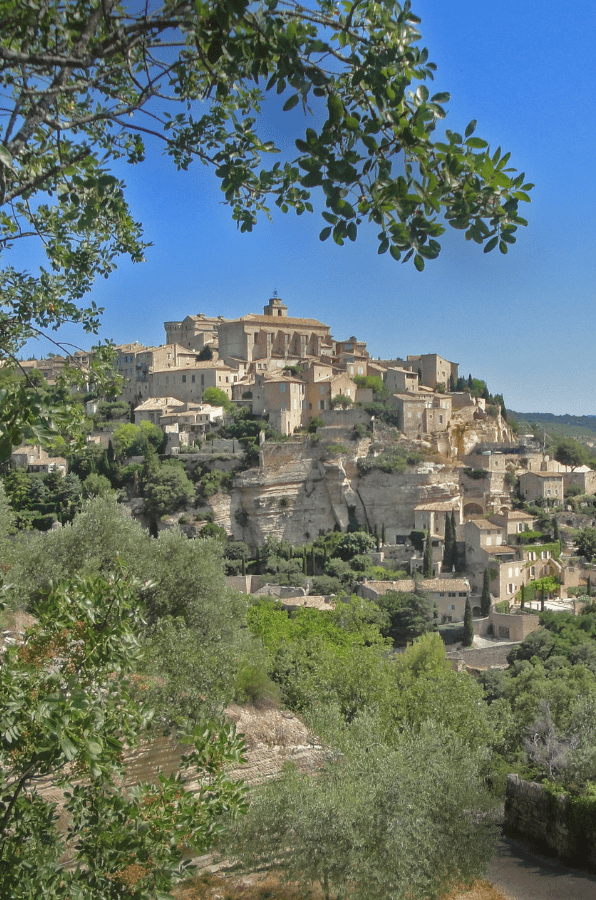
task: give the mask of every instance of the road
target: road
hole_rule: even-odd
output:
[[[563,866],[556,862],[529,851],[520,842],[504,837],[499,843],[497,855],[489,867],[487,879],[510,900],[596,900],[596,876]]]

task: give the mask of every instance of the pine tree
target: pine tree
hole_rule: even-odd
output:
[[[423,573],[424,577],[428,578],[432,577],[433,571],[433,561],[432,542],[430,534],[427,534],[423,560]]]
[[[491,606],[490,583],[490,577],[488,569],[485,569],[484,573],[481,600],[481,613],[482,617],[486,617],[490,614]]]
[[[469,599],[466,600],[464,619],[463,646],[466,647],[472,646],[474,634],[472,611]]]

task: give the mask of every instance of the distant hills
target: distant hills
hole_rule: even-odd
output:
[[[585,416],[563,415],[559,416],[548,413],[521,413],[507,409],[508,420],[518,422],[520,433],[532,430],[532,425],[538,426],[540,430],[546,431],[547,435],[553,438],[566,437],[572,437],[576,439],[593,445],[596,440],[596,416]]]

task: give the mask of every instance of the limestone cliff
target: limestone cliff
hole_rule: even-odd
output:
[[[459,473],[451,468],[455,459],[481,442],[508,443],[516,440],[502,418],[484,416],[457,419],[449,431],[433,438],[434,449],[443,453],[435,462],[425,462],[409,468],[402,474],[389,474],[375,468],[363,475],[358,468],[358,460],[368,456],[371,449],[371,438],[351,439],[349,430],[329,427],[321,430],[321,439],[316,442],[305,437],[282,443],[265,443],[261,445],[259,467],[236,474],[229,493],[216,495],[209,502],[217,524],[222,526],[237,539],[243,540],[253,547],[262,545],[268,535],[301,544],[335,528],[345,531],[352,520],[380,530],[384,524],[388,536],[408,534],[414,527],[414,508],[421,503],[440,503],[462,496]],[[431,450],[431,443],[427,440],[418,442],[420,447]],[[378,448],[381,435],[377,432],[373,446]],[[400,445],[394,434],[390,443]]]
[[[337,527],[345,532],[351,520],[380,529],[384,523],[387,533],[408,534],[414,527],[414,507],[419,503],[445,500],[458,495],[459,488],[451,473],[442,464],[426,463],[409,469],[402,474],[388,474],[374,469],[363,476],[358,472],[357,459],[367,454],[370,441],[353,442],[338,455],[330,459],[326,450],[308,441],[263,445],[259,469],[252,469],[237,475],[228,496],[219,495],[211,500],[217,524],[221,524],[236,537],[254,546],[262,544],[269,534],[299,544]]]

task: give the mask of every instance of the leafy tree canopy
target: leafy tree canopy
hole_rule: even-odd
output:
[[[322,239],[355,240],[360,225],[369,220],[378,227],[379,252],[413,262],[418,270],[438,255],[446,221],[486,249],[507,251],[522,220],[517,211],[531,187],[508,166],[510,156],[475,135],[475,121],[460,132],[435,133],[450,95],[427,88],[436,68],[420,41],[419,22],[408,1],[370,0],[349,7],[316,0],[306,8],[293,0],[224,0],[152,2],[138,6],[107,0],[35,0],[3,7],[0,77],[3,102],[0,112],[0,246],[5,251],[30,237],[47,258],[36,274],[8,265],[0,272],[2,361],[15,360],[25,340],[71,321],[90,333],[97,331],[100,309],[80,302],[96,278],[109,276],[121,254],[141,262],[145,248],[140,227],[128,208],[123,183],[112,172],[118,158],[135,165],[144,159],[146,136],[161,142],[177,167],[185,170],[194,159],[213,169],[241,231],[249,231],[272,203],[283,211],[312,211],[313,194],[325,203]],[[261,104],[268,93],[283,94],[285,111],[297,106],[318,114],[297,137],[295,159],[268,162],[278,150],[258,120]],[[57,409],[14,391],[3,398],[3,425],[7,443],[20,441],[22,427],[44,420],[49,429]],[[98,355],[92,381],[101,389],[106,359]]]
[[[581,443],[570,438],[562,438],[556,445],[554,456],[557,461],[574,469],[580,466],[587,464],[590,458],[590,454],[586,446]]]

